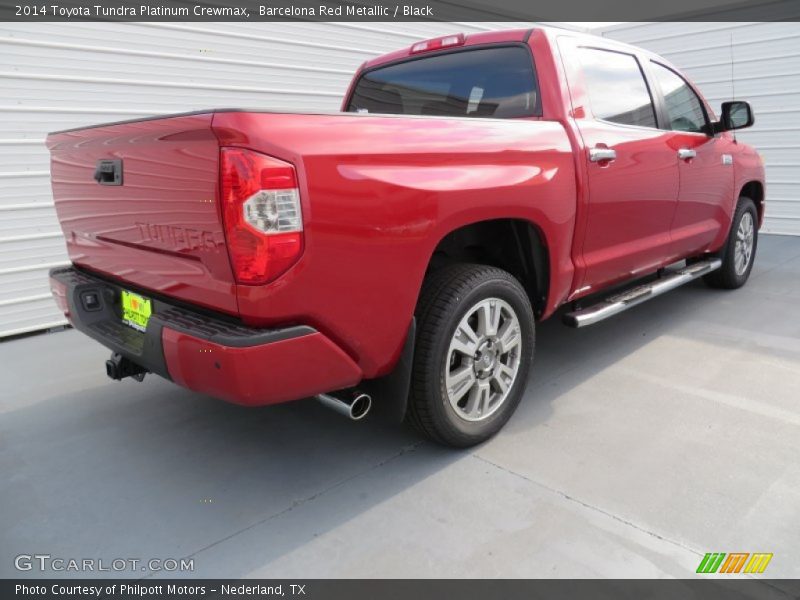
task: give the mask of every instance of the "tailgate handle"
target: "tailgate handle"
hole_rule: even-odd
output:
[[[102,159],[97,161],[96,169],[94,173],[94,178],[100,185],[122,185],[122,159]]]

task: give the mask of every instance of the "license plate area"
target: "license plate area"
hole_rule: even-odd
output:
[[[148,298],[126,290],[121,290],[121,302],[122,322],[132,328],[141,332],[145,332],[152,312],[152,301]]]

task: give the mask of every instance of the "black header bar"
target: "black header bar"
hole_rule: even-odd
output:
[[[237,600],[270,600],[278,598],[293,600],[439,600],[450,598],[461,600],[643,600],[783,600],[799,598],[800,584],[797,580],[762,580],[743,578],[675,580],[272,580],[254,579],[242,580],[142,579],[138,580],[88,579],[38,580],[0,580],[0,597],[4,600],[30,599],[41,600],[194,600],[231,598]]]
[[[667,2],[640,0],[198,0],[0,0],[0,21],[55,21],[62,22],[85,21],[139,21],[143,22],[172,21],[190,22],[217,21],[241,22],[320,21],[368,22],[437,21],[497,21],[542,22],[575,21],[583,22],[680,21],[800,21],[800,3],[795,0],[671,0]]]

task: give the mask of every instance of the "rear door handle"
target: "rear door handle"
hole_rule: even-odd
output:
[[[589,149],[589,158],[591,162],[599,162],[612,161],[616,159],[617,157],[616,151],[614,149],[605,147],[594,147]]]
[[[695,150],[684,148],[680,148],[677,152],[679,159],[683,160],[687,160],[695,158],[697,154]]]

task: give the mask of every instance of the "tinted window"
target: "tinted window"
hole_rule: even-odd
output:
[[[669,128],[673,130],[692,132],[703,132],[706,121],[701,101],[689,85],[678,75],[673,71],[657,63],[653,63],[653,72],[664,97],[669,123]]]
[[[521,47],[501,47],[457,52],[416,59],[368,71],[359,79],[348,107],[349,112],[508,118],[540,115],[539,95],[529,50]]]
[[[579,54],[593,112],[596,118],[621,124],[651,127],[656,127],[654,106],[642,72],[638,62],[634,56],[616,52],[581,47]]]

